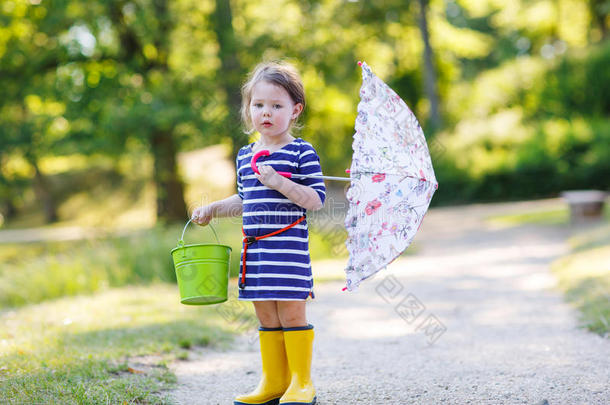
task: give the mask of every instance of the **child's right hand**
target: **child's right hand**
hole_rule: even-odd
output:
[[[213,217],[212,207],[211,204],[206,206],[202,206],[195,209],[191,217],[191,221],[199,225],[203,226],[207,225]]]

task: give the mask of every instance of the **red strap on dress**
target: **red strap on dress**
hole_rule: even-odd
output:
[[[250,236],[246,236],[244,229],[242,227],[242,234],[244,235],[243,244],[244,249],[242,261],[242,270],[241,279],[238,284],[241,289],[245,288],[246,262],[246,256],[247,250],[249,245],[259,240],[276,235],[285,231],[295,226],[304,220],[307,217],[304,215],[291,224],[283,228],[265,235],[258,236],[254,237]]]

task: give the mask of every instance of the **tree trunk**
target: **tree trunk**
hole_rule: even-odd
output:
[[[0,228],[2,225],[3,220],[7,220],[12,218],[16,213],[16,208],[13,199],[14,192],[11,189],[10,185],[7,179],[3,177],[3,170],[4,160],[1,152],[0,151]],[[1,151],[7,150],[9,148],[5,145],[1,145]]]
[[[240,91],[240,87],[242,72],[237,53],[237,46],[232,21],[232,14],[231,5],[229,0],[216,0],[216,6],[214,14],[214,29],[219,46],[219,57],[221,61],[221,66],[219,81],[226,95],[229,109],[228,125],[226,127],[228,132],[226,135],[232,139],[232,156],[234,160],[241,146],[247,143],[247,137],[242,130],[240,118],[241,96]]]
[[[156,130],[152,135],[150,141],[152,151],[154,158],[154,180],[156,187],[157,216],[168,221],[184,221],[188,215],[186,205],[184,201],[184,190],[182,182],[179,177],[177,169],[176,156],[176,147],[172,136],[170,132]]]
[[[13,201],[9,199],[7,199],[4,204],[4,209],[3,207],[4,213],[4,219],[7,220],[13,219],[16,215],[17,213],[17,209]]]
[[[58,219],[56,204],[49,187],[47,179],[40,170],[36,160],[32,158],[28,160],[33,167],[35,172],[34,181],[34,191],[37,198],[42,204],[45,219],[45,223],[49,223],[56,222]]]
[[[167,58],[170,53],[170,39],[173,23],[169,11],[167,0],[154,0],[152,4],[158,28],[153,42],[158,51],[158,56],[155,60],[144,62],[141,40],[126,21],[123,8],[125,2],[109,2],[109,15],[117,28],[122,49],[119,60],[131,66],[145,78],[146,84],[150,83],[149,74],[151,70],[159,70],[165,74],[169,71]],[[154,169],[153,178],[156,189],[157,218],[170,221],[178,220],[183,221],[188,215],[183,193],[184,189],[177,170],[177,148],[173,138],[172,130],[162,130],[154,127],[151,132],[149,139],[150,148],[154,159]]]
[[[561,12],[562,14],[561,5],[561,0],[555,0],[556,10],[556,14],[555,23],[552,29],[552,34],[551,36],[555,42],[555,40],[559,40],[561,39],[560,34],[560,30],[562,17]]]
[[[16,216],[17,212],[17,208],[14,202],[14,197],[13,199],[14,192],[9,184],[5,180],[0,178],[1,184],[0,185],[3,189],[2,191],[2,195],[0,195],[0,228],[2,225],[2,220],[6,221],[12,219]]]
[[[592,22],[591,26],[596,26],[600,29],[601,35],[600,42],[608,38],[608,33],[609,31],[607,23],[607,11],[604,9],[608,7],[605,3],[607,3],[607,0],[589,0],[589,8],[591,15]]]
[[[437,78],[434,61],[433,51],[430,44],[427,18],[428,0],[419,0],[419,9],[420,15],[418,20],[423,42],[424,42],[424,68],[425,66],[424,77],[425,92],[430,104],[430,112],[429,121],[433,131],[439,128],[442,124],[439,108],[438,92],[437,87]]]
[[[158,218],[170,221],[184,221],[188,214],[184,196],[184,188],[177,169],[177,149],[173,135],[173,130],[154,129],[151,138],[151,146],[154,158],[154,177],[156,186],[157,214]],[[154,43],[159,52],[159,57],[145,68],[150,69],[157,69],[163,71],[166,75],[169,71],[168,58],[170,51],[170,39],[173,22],[169,14],[168,0],[155,0],[153,4],[157,21],[159,28]]]

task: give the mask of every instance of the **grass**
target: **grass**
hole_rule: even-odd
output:
[[[175,282],[175,276],[170,251],[175,247],[182,233],[183,224],[167,226],[158,226],[148,229],[132,231],[126,236],[104,237],[73,241],[12,244],[0,244],[0,308],[24,305],[64,296],[95,292],[110,287],[116,287],[132,284],[145,284],[153,282]],[[312,229],[310,236],[312,260],[347,257],[344,244],[345,230],[329,231]],[[238,276],[240,264],[241,237],[241,218],[225,218],[212,221],[221,243],[232,247],[230,268],[232,276]],[[187,244],[204,243],[217,243],[210,228],[190,225],[183,238]]]
[[[569,241],[570,247],[573,253],[589,250],[597,247],[601,247],[610,245],[610,225],[608,224],[599,226],[593,229],[589,229],[585,232],[581,232],[571,237]]]
[[[527,212],[514,214],[489,217],[487,220],[493,224],[507,226],[517,226],[527,224],[550,225],[560,225],[569,223],[569,212],[567,208],[560,208],[551,210]]]
[[[83,240],[54,242],[43,242],[16,244],[0,244],[0,308],[24,305],[64,296],[95,292],[110,287],[117,287],[129,284],[145,284],[157,282],[175,282],[175,275],[170,252],[176,246],[184,228],[182,224],[167,226],[158,226],[148,229],[132,231],[127,236],[103,237]],[[224,219],[217,222],[215,227],[219,235],[220,242],[232,246],[231,270],[234,275],[238,273],[241,238],[239,225],[229,219]],[[190,243],[216,243],[211,230],[192,225],[185,234],[185,242]]]
[[[569,209],[566,205],[565,207],[542,210],[535,210],[527,212],[522,212],[514,214],[491,216],[486,219],[491,224],[506,227],[530,224],[539,225],[568,225],[570,222],[570,216]],[[603,219],[610,222],[610,204],[606,204],[604,208]]]
[[[555,261],[551,267],[558,278],[559,287],[565,293],[566,299],[579,309],[581,316],[581,325],[591,331],[604,336],[610,336],[610,224],[605,224],[592,231],[575,235],[570,241],[572,253]]]
[[[13,404],[31,403],[66,404],[128,403],[157,404],[170,402],[167,392],[175,383],[175,377],[167,366],[168,362],[188,358],[188,349],[198,346],[226,347],[236,327],[253,319],[253,312],[248,306],[230,319],[220,310],[221,306],[195,307],[180,305],[177,288],[172,285],[158,284],[146,287],[127,287],[105,291],[91,296],[68,297],[4,312],[0,316],[0,396],[4,403]]]
[[[0,308],[25,305],[63,296],[90,293],[110,287],[122,286],[130,283],[171,282],[175,280],[169,251],[176,244],[178,227],[157,227],[144,231],[136,232],[124,237],[115,237],[59,242],[8,244],[0,245],[0,259],[3,264],[0,270]]]

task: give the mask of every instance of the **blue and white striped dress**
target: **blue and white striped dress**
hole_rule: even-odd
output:
[[[239,289],[239,300],[306,300],[314,288],[308,244],[308,228],[306,219],[297,225],[279,234],[255,242],[248,247],[246,259],[246,284],[244,289]],[[261,236],[272,232],[291,224],[304,215],[307,210],[295,204],[279,192],[264,185],[257,180],[251,167],[252,149],[253,143],[241,148],[236,159],[238,195],[243,199],[243,228],[246,236]],[[269,164],[276,170],[300,174],[309,174],[322,175],[319,158],[312,145],[300,138],[296,138],[292,142],[267,156],[261,156],[257,161],[258,166]],[[317,191],[323,203],[325,199],[325,187],[323,179],[290,179],[299,184],[309,186]],[[240,265],[240,276],[243,251],[242,246]]]

